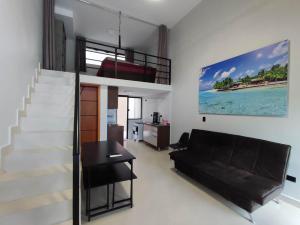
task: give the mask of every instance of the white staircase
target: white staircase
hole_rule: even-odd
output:
[[[19,127],[15,130],[12,136],[12,148],[2,152],[2,158],[0,176],[0,225],[11,225],[15,224],[30,225],[45,225],[72,224],[72,159],[74,96],[74,83],[75,75],[70,73],[42,70],[41,75],[37,79],[30,99],[27,99],[26,111],[21,113],[22,116],[19,123]]]

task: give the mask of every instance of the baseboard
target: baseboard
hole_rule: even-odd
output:
[[[290,204],[299,208],[300,208],[300,200],[285,194],[281,194],[280,197],[280,199],[284,201],[289,203]]]
[[[3,167],[3,161],[2,163],[3,157],[2,157],[5,153],[5,152],[9,151],[11,149],[11,145],[9,144],[4,145],[0,146],[0,174],[5,172],[4,168]]]

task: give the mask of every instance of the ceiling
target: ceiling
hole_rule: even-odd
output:
[[[111,44],[118,44],[118,15],[108,10],[119,11],[128,16],[122,17],[122,47],[128,47],[147,52],[156,54],[157,50],[156,51],[158,40],[158,30],[156,25],[164,24],[171,28],[193,8],[203,0],[117,0],[84,0],[92,4],[88,4],[84,3],[79,0],[56,0],[56,8],[59,8],[60,14],[64,14],[64,18],[66,29],[72,31],[77,35],[83,36],[89,39]],[[129,17],[137,18],[140,20],[146,21],[147,23],[135,20]],[[76,35],[67,35],[72,39]],[[70,24],[70,16],[72,20],[74,22]]]
[[[117,11],[121,11],[126,14],[130,15],[157,25],[164,24],[169,28],[171,28],[177,23],[194,8],[194,7],[203,0],[87,0],[99,5],[113,9]]]

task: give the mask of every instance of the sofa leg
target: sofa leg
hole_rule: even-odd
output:
[[[249,219],[248,220],[253,224],[255,224],[255,222],[251,213],[249,213]]]
[[[280,204],[279,199],[273,199],[274,202],[279,205]]]

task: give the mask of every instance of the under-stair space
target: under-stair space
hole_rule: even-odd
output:
[[[13,130],[11,147],[2,152],[0,178],[0,225],[6,225],[18,224],[27,225],[53,225],[58,224],[65,225],[72,224],[72,183],[73,169],[72,162],[73,146],[74,100],[74,86],[75,74],[55,71],[42,70],[40,75],[38,75],[32,88],[32,93],[30,99],[27,99],[26,110],[20,113],[19,127]]]

